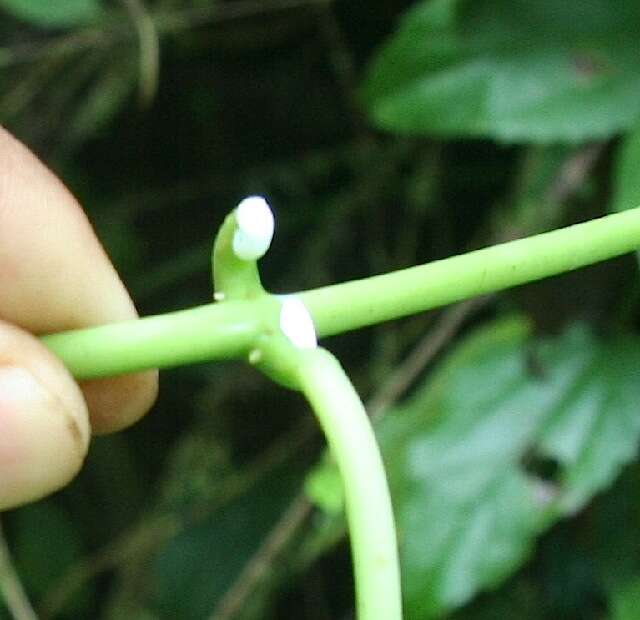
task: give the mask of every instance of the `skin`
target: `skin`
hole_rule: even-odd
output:
[[[157,372],[153,371],[76,383],[60,361],[37,340],[36,335],[135,318],[137,314],[130,298],[78,203],[58,179],[22,144],[0,126],[0,510],[23,504],[53,492],[68,483],[80,469],[86,455],[91,435],[117,431],[132,424],[148,411],[157,396]]]

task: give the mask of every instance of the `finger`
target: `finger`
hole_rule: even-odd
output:
[[[150,407],[156,399],[158,386],[157,371],[138,373],[116,377],[81,382],[82,390],[91,414],[92,429],[95,434],[101,434],[118,431],[139,419]]]
[[[0,317],[36,334],[46,333],[134,318],[136,311],[123,285],[99,243],[85,215],[75,200],[58,179],[27,149],[0,127],[0,290]],[[127,426],[144,414],[154,401],[157,390],[157,372],[148,372],[106,381],[93,381],[84,388],[95,432],[106,432]]]
[[[67,484],[80,468],[86,454],[90,433],[86,404],[78,387],[59,360],[44,347],[36,338],[14,326],[0,321],[0,510],[37,499]]]

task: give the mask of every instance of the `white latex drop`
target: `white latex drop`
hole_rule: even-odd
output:
[[[274,232],[274,216],[268,204],[264,198],[259,196],[251,196],[242,200],[236,209],[236,219],[238,228],[234,235],[232,244],[234,255],[243,260],[257,260],[265,254],[271,243]]]
[[[302,349],[312,349],[317,347],[317,337],[314,325],[310,314],[302,300],[294,296],[286,296],[282,298],[282,303],[280,315],[280,328],[295,347]]]

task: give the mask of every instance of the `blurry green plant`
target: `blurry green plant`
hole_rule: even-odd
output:
[[[0,7],[20,19],[38,26],[49,28],[66,28],[85,24],[97,21],[103,15],[103,9],[100,0],[65,0],[65,2],[51,2],[47,0],[0,0]]]
[[[604,218],[406,270],[283,297],[267,294],[261,285],[256,262],[268,249],[273,233],[273,216],[263,199],[254,197],[244,200],[222,225],[214,246],[213,263],[216,303],[210,306],[116,324],[45,336],[43,340],[80,379],[213,359],[245,358],[283,385],[303,392],[311,403],[326,434],[343,481],[355,569],[358,617],[364,620],[389,620],[402,617],[394,526],[384,472],[362,404],[339,365],[328,352],[316,348],[316,334],[333,334],[575,269],[640,247],[640,208]],[[493,329],[463,356],[491,355],[481,366],[488,377],[475,379],[464,408],[454,401],[460,390],[467,394],[464,373],[445,388],[438,385],[419,408],[421,418],[440,399],[451,406],[451,413],[437,420],[432,438],[414,443],[409,438],[420,425],[408,415],[401,416],[389,434],[400,448],[398,488],[414,483],[425,487],[426,498],[414,487],[399,510],[406,535],[417,518],[422,537],[432,526],[437,528],[421,547],[412,540],[404,559],[411,574],[405,584],[411,617],[420,617],[441,606],[461,603],[478,587],[494,584],[521,559],[532,536],[557,517],[575,512],[632,457],[640,428],[633,415],[638,389],[633,372],[637,347],[627,341],[599,354],[584,334],[568,335],[542,364],[553,364],[553,377],[542,384],[525,376],[521,353],[526,332],[518,322]],[[562,403],[567,391],[584,390],[583,382],[604,369],[596,365],[602,359],[608,360],[604,370],[614,378],[604,386],[589,385],[599,391],[590,428],[595,435],[568,440],[566,431],[585,421],[582,408]],[[514,465],[534,440],[540,443],[541,453],[564,464],[562,485],[556,490],[528,478]],[[457,558],[453,545],[478,546],[477,563],[467,566],[448,565]],[[489,522],[449,502],[454,487],[481,513],[489,505]],[[472,436],[494,432],[489,454],[483,441],[476,462]],[[432,554],[424,551],[431,546],[441,560],[443,573],[434,583],[424,574],[434,570]],[[508,515],[490,515],[498,507],[518,507]],[[497,374],[501,378],[498,394],[490,378]],[[504,393],[504,384],[513,384],[512,393]],[[455,579],[447,580],[447,571],[454,571]],[[463,447],[454,443],[465,438]]]
[[[374,122],[385,129],[411,134],[490,137],[501,141],[542,143],[563,141],[580,142],[604,138],[631,127],[640,116],[640,68],[636,60],[640,49],[636,33],[640,23],[640,10],[634,0],[570,0],[564,3],[553,0],[493,0],[481,3],[468,0],[430,0],[417,3],[404,17],[399,28],[379,53],[372,65],[363,89],[365,102]]]
[[[534,335],[528,319],[506,312],[465,336],[443,363],[439,363],[407,402],[393,406],[375,426],[389,478],[399,535],[405,615],[408,620],[435,619],[464,605],[479,591],[497,588],[527,560],[538,537],[556,524],[551,543],[566,541],[548,553],[569,572],[563,580],[545,565],[542,578],[514,577],[512,590],[476,602],[460,612],[464,618],[518,618],[581,617],[603,603],[586,595],[607,600],[611,618],[630,619],[638,608],[637,511],[620,509],[637,498],[637,472],[631,472],[631,482],[618,481],[585,518],[600,521],[596,559],[582,557],[559,527],[604,491],[637,456],[640,348],[628,314],[636,309],[634,286],[627,286],[626,307],[615,313],[613,337],[576,322],[553,337]],[[596,150],[623,133],[614,161],[609,210],[620,212],[640,204],[640,39],[640,7],[630,0],[511,1],[427,0],[415,3],[370,63],[359,93],[363,108],[375,128],[399,136],[438,138],[444,141],[475,138],[526,146],[517,187],[493,225],[530,233],[552,228],[584,213],[567,215],[561,207],[562,188],[547,192],[561,166],[583,145],[597,139]],[[637,211],[610,219],[384,276],[300,293],[321,338],[551,275],[638,246]],[[247,358],[267,329],[278,333],[281,299],[266,294],[253,301],[229,300],[182,312],[50,339],[79,377],[212,359]],[[262,484],[207,521],[181,533],[159,550],[153,568],[154,590],[145,602],[163,617],[204,618],[242,570],[241,557],[250,557],[296,488],[279,469]],[[63,4],[1,0],[3,10],[49,31],[48,49],[94,27],[100,35],[80,49],[97,77],[76,109],[66,138],[78,145],[106,125],[126,102],[136,82],[134,45],[116,49],[107,34],[114,14],[94,21],[87,11],[95,2],[68,2],[68,17],[54,15]],[[445,220],[451,203],[426,202],[424,196],[439,191],[438,176],[444,174],[429,151],[418,164],[382,148],[376,157],[351,156],[382,178],[382,164],[412,166],[410,181],[376,185],[365,202],[396,190],[411,205],[413,222]],[[334,465],[324,461],[307,477],[306,492],[320,508],[327,530],[309,543],[308,557],[315,557],[339,537],[344,492]],[[0,97],[0,115],[14,120],[26,107],[31,84],[44,85],[42,55],[7,82],[21,87]],[[336,227],[330,217],[361,196],[356,190],[324,196],[312,222],[327,233],[314,251],[321,256],[344,231],[346,217]],[[497,172],[496,162],[473,168],[473,179],[454,160],[450,173],[456,184],[476,186]],[[295,194],[296,175],[287,170],[284,186],[298,202],[335,181],[329,174]],[[577,611],[551,605],[559,587],[584,605]],[[157,2],[151,12],[160,35],[167,31],[166,3]],[[49,7],[47,16],[28,18],[24,5]],[[259,603],[246,602],[246,618],[263,618]],[[590,198],[579,204],[601,202],[587,182],[578,189]],[[239,540],[238,556],[223,541],[209,554],[215,540]],[[211,555],[219,556],[217,576],[211,579]],[[335,154],[329,157],[340,171],[346,166]],[[464,219],[456,203],[456,233]],[[0,62],[17,57],[0,48]],[[25,572],[36,561],[28,549]],[[613,239],[624,240],[615,250],[609,244]],[[469,209],[478,208],[474,192]],[[397,238],[412,239],[410,229]]]

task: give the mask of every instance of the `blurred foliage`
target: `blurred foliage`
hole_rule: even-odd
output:
[[[621,142],[614,172],[614,189],[611,207],[613,211],[620,211],[631,208],[637,205],[638,197],[640,197],[640,181],[635,173],[640,163],[640,127],[636,126],[624,136]]]
[[[207,302],[211,295],[209,251],[218,224],[240,198],[256,191],[271,199],[279,223],[273,247],[263,262],[263,279],[271,290],[290,291],[395,269],[640,205],[640,75],[638,68],[640,9],[631,1],[434,0],[360,3],[324,0],[75,0],[67,2],[0,0],[0,120],[45,160],[77,194],[143,315]],[[406,618],[633,620],[640,617],[639,304],[636,263],[627,257],[490,297],[483,303],[445,310],[330,339],[326,344],[341,358],[375,415],[399,522]],[[341,508],[341,487],[305,403],[239,364],[209,364],[163,373],[160,400],[149,416],[127,432],[94,440],[85,470],[67,489],[44,501],[3,515],[5,531],[23,583],[42,618],[165,619],[350,618],[354,590]]]
[[[536,534],[561,517],[572,516],[619,473],[622,466],[634,458],[640,430],[636,409],[640,396],[637,385],[639,362],[637,342],[620,341],[601,345],[577,326],[555,339],[537,343],[526,340],[526,325],[518,319],[489,325],[467,339],[410,402],[389,413],[382,428],[382,441],[395,494],[403,554],[404,584],[408,619],[435,617],[444,610],[463,603],[480,588],[500,583],[529,553]],[[527,364],[527,347],[535,357],[536,371]]]
[[[578,141],[603,138],[628,127],[640,113],[640,73],[637,62],[640,46],[636,34],[640,25],[640,8],[634,1],[576,0],[560,3],[555,0],[494,0],[490,2],[471,2],[467,0],[435,0],[420,3],[404,18],[401,28],[379,55],[367,83],[367,97],[374,119],[382,126],[409,133],[486,136],[504,140],[537,142]]]
[[[80,25],[96,20],[101,15],[101,6],[98,0],[68,0],[64,2],[52,3],[46,0],[0,0],[0,6],[8,13],[23,21],[44,27],[68,27]]]

